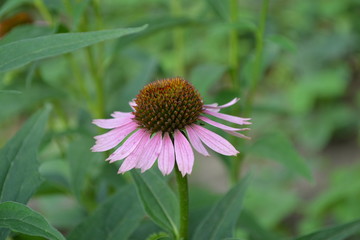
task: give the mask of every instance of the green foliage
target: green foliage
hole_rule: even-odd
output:
[[[52,240],[65,240],[64,236],[52,226],[49,223],[43,216],[30,208],[20,203],[12,202],[4,202],[0,204],[0,227],[10,228],[13,231],[29,235],[36,236],[40,236]]]
[[[360,54],[359,0],[330,1],[326,0],[310,1],[257,1],[217,0],[196,1],[86,0],[4,0],[0,4],[0,62],[0,239],[22,240],[35,239],[63,239],[57,228],[70,239],[170,239],[178,237],[180,216],[173,174],[164,177],[154,171],[117,175],[117,168],[121,162],[110,164],[104,161],[110,153],[93,153],[90,149],[94,142],[93,136],[103,134],[90,122],[95,118],[108,118],[113,111],[132,111],[128,104],[145,84],[158,79],[181,75],[199,90],[206,105],[215,102],[221,105],[236,97],[241,98],[238,103],[222,112],[233,115],[252,118],[251,130],[244,132],[251,140],[238,139],[214,128],[241,152],[238,156],[223,157],[210,152],[212,159],[202,159],[196,154],[193,172],[189,177],[190,191],[190,239],[235,239],[250,240],[301,239],[359,239],[359,211],[359,176],[360,93],[358,85]],[[19,25],[12,18],[19,13],[27,13],[33,22]],[[244,193],[248,180],[237,180],[251,171],[252,183]],[[336,227],[319,230],[330,224]],[[17,215],[11,221],[6,215]],[[27,203],[39,213],[23,205]]]
[[[138,194],[144,208],[146,212],[154,221],[156,223],[163,228],[168,230],[176,236],[178,233],[178,225],[179,215],[178,202],[175,195],[162,178],[152,171],[148,171],[144,173],[140,174],[136,171],[132,171],[132,176],[136,184]]]
[[[127,186],[119,191],[103,203],[87,218],[83,221],[69,234],[68,239],[71,240],[91,240],[102,239],[106,240],[127,239],[137,227],[144,214],[143,213],[140,203],[137,198],[134,188]]]
[[[16,41],[11,43],[0,46],[0,58],[5,59],[0,65],[0,71],[8,71],[22,66],[30,62],[70,52],[105,40],[116,38],[141,31],[147,27],[145,26],[135,28],[120,29],[110,30],[105,30],[96,32],[78,33],[71,33],[57,34],[30,39]]]
[[[215,205],[200,224],[195,232],[194,239],[207,239],[212,240],[221,239],[233,236],[234,229],[242,208],[242,202],[249,179],[248,177],[241,180],[240,183],[235,186]]]
[[[350,236],[352,236],[355,234],[359,234],[360,232],[360,220],[358,220],[349,223],[329,228],[297,238],[295,239],[298,240],[325,240],[323,239],[330,240],[341,240],[345,239]]]

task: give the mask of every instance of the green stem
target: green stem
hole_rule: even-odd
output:
[[[49,23],[49,25],[53,26],[54,24],[53,18],[47,7],[44,3],[43,0],[35,0],[34,3],[34,4],[44,19],[45,21]]]
[[[96,117],[100,118],[104,118],[105,116],[105,91],[103,81],[100,74],[98,73],[102,72],[97,68],[93,54],[90,48],[87,48],[86,51],[87,56],[90,69],[95,86],[96,90],[97,98]]]
[[[182,175],[177,166],[176,166],[175,170],[178,187],[179,196],[180,210],[180,225],[179,236],[179,240],[187,240],[188,238],[188,231],[189,211],[189,205],[188,186],[187,175],[183,176]]]
[[[237,80],[238,76],[239,62],[238,51],[239,53],[238,32],[236,26],[236,25],[238,18],[238,0],[230,0],[230,17],[231,29],[229,35],[229,61],[231,78],[233,86],[234,87],[238,86],[238,82]]]
[[[180,76],[184,76],[185,72],[184,47],[185,49],[184,36],[184,30],[180,28],[176,28],[173,32],[173,41],[175,54],[175,58],[176,62],[174,72],[175,70],[176,75]],[[182,12],[181,1],[176,0],[172,0],[171,3],[171,9],[173,16],[178,17],[180,16]]]
[[[250,89],[245,104],[246,108],[246,112],[247,114],[251,114],[252,110],[253,101],[258,85],[259,82],[262,76],[263,70],[263,61],[264,35],[269,4],[269,0],[263,0],[263,1],[260,18],[259,21],[259,26],[256,35],[255,58],[255,59],[253,67],[252,78]]]

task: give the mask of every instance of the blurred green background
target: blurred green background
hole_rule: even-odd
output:
[[[97,203],[111,194],[127,176],[116,176],[116,167],[104,162],[104,155],[91,153],[92,137],[99,132],[91,123],[92,118],[107,118],[112,111],[130,111],[128,103],[147,82],[168,77],[181,76],[193,83],[200,91],[205,103],[224,103],[235,97],[241,97],[240,104],[229,109],[228,113],[252,118],[253,124],[248,134],[253,140],[234,142],[243,154],[241,170],[243,176],[250,172],[252,180],[245,199],[245,211],[239,223],[238,235],[248,239],[259,239],[263,236],[289,237],[314,231],[324,226],[347,222],[360,217],[360,38],[360,0],[330,0],[270,0],[263,37],[259,40],[263,2],[257,0],[225,1],[155,0],[151,1],[129,0],[118,1],[34,0],[9,0],[0,5],[1,30],[5,30],[6,19],[15,19],[17,13],[26,13],[30,19],[28,23],[10,27],[0,40],[0,46],[18,40],[57,33],[80,32],[138,26],[149,23],[147,30],[115,40],[111,40],[63,55],[33,62],[16,70],[0,73],[0,123],[0,146],[3,146],[33,112],[47,104],[53,107],[46,136],[39,155],[41,174],[46,180],[33,198],[33,207],[42,213],[57,227],[65,233],[79,222],[87,211],[92,211]],[[208,159],[199,159],[195,164],[194,174],[190,175],[193,219],[230,187],[232,166],[229,159],[214,156],[216,164],[207,164]],[[72,189],[71,181],[78,181],[80,189]],[[250,231],[257,226],[265,232]],[[249,226],[250,219],[256,219],[256,224]]]

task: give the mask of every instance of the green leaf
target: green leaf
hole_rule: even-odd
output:
[[[208,94],[208,92],[211,87],[215,82],[219,81],[225,72],[227,70],[225,66],[217,64],[204,64],[197,66],[191,73],[190,78],[190,82],[199,90],[200,94],[204,96]]]
[[[235,226],[240,214],[242,207],[242,203],[244,195],[248,182],[249,177],[247,177],[242,180],[227,193],[212,209],[204,219],[198,227],[193,238],[197,240],[215,240],[233,237]]]
[[[14,69],[22,66],[30,62],[41,59],[66,53],[106,40],[120,37],[139,32],[145,29],[148,26],[144,25],[145,26],[134,28],[122,28],[111,30],[107,30],[91,32],[75,33],[70,33],[56,34],[34,38],[21,40],[0,46],[0,59],[2,59],[0,65],[0,72]]]
[[[279,162],[289,169],[303,176],[308,179],[312,178],[310,169],[303,158],[299,154],[293,145],[283,133],[279,132],[275,133],[270,133],[263,136],[252,145],[249,150],[253,154],[265,158],[271,159]]]
[[[94,143],[92,138],[87,137],[82,137],[77,139],[70,144],[68,152],[68,158],[70,170],[70,181],[71,187],[76,197],[81,201],[81,194],[85,187],[85,183],[86,177],[89,173],[90,168],[94,166],[94,161],[98,155],[94,154],[89,150]]]
[[[24,203],[26,203],[37,188],[41,182],[40,175],[38,171],[39,164],[36,157],[37,151],[43,135],[50,109],[48,106],[47,108],[38,112],[33,116],[26,123],[18,132],[0,151],[0,202],[9,201],[14,201]]]
[[[360,220],[357,220],[346,224],[340,225],[322,230],[317,232],[306,235],[295,239],[296,240],[342,240],[354,235],[355,234],[360,233]]]
[[[48,222],[42,215],[23,204],[15,202],[5,202],[0,204],[0,227],[10,228],[12,231],[33,236],[37,236],[46,238],[52,240],[65,240],[61,233],[51,226]]]
[[[0,94],[0,102],[1,106],[0,117],[0,122],[11,120],[11,118],[22,112],[27,111],[31,111],[38,106],[42,106],[45,101],[50,101],[56,99],[60,99],[64,100],[66,97],[66,93],[59,89],[45,85],[32,84],[31,88],[22,87],[16,89],[22,93],[20,94]]]
[[[21,94],[21,91],[13,90],[0,90],[0,94]]]
[[[164,178],[159,176],[152,171],[148,171],[140,174],[136,171],[132,171],[132,176],[136,184],[137,189],[139,197],[146,212],[153,220],[157,224],[161,227],[172,232],[176,236],[178,233],[178,229],[179,211],[177,198],[173,192],[169,187],[164,180]]]
[[[207,0],[207,2],[216,14],[223,20],[229,20],[228,7],[226,3],[229,1],[217,0]]]
[[[67,240],[127,240],[129,237],[138,226],[144,215],[141,205],[137,197],[136,192],[133,186],[127,186],[106,201],[89,217],[74,229],[69,235]]]
[[[1,6],[0,11],[0,18],[2,18],[4,14],[8,13],[9,12],[24,3],[34,2],[32,1],[34,0],[8,0]]]
[[[244,209],[241,214],[239,218],[238,223],[241,229],[243,229],[250,235],[252,240],[265,240],[263,239],[270,240],[275,240],[279,239],[279,237],[263,228],[257,219],[248,211]]]

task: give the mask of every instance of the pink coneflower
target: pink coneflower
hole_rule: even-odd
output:
[[[248,138],[237,131],[248,130],[247,128],[235,128],[221,124],[208,118],[208,115],[240,125],[250,124],[250,118],[242,118],[225,114],[218,112],[223,108],[234,105],[239,99],[236,98],[224,105],[212,104],[204,105],[201,97],[197,90],[188,82],[182,78],[176,77],[153,82],[145,86],[133,101],[129,103],[134,112],[114,112],[111,119],[97,119],[92,122],[103,129],[113,129],[106,133],[95,137],[96,143],[92,148],[92,152],[99,152],[106,151],[122,143],[108,158],[110,163],[120,160],[125,159],[117,173],[123,173],[137,167],[143,172],[149,169],[158,159],[158,166],[161,172],[166,175],[172,172],[175,162],[183,176],[191,173],[194,162],[194,156],[192,147],[202,155],[210,156],[203,144],[218,153],[230,156],[238,153],[234,146],[221,136],[201,126],[206,123],[221,129],[232,135],[243,138]]]

